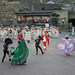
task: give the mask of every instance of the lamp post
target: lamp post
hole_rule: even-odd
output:
[[[18,19],[18,25],[20,23],[20,19]]]
[[[64,19],[62,19],[63,27],[64,25]]]
[[[10,19],[10,25],[12,25],[12,19]]]

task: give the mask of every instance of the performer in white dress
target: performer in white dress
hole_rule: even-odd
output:
[[[13,35],[14,39],[17,39],[18,33],[17,34],[17,29],[15,27],[14,32],[14,37]]]
[[[3,38],[4,36],[4,30],[5,29],[1,28],[1,37],[4,42]]]
[[[74,37],[74,25],[72,28],[72,34]]]
[[[1,35],[1,26],[0,28],[0,37]]]
[[[55,35],[56,38],[58,38],[59,34],[58,28],[56,28]]]
[[[37,37],[37,28],[35,28],[33,32],[33,39],[35,40]]]
[[[37,37],[40,36],[41,36],[41,31],[39,27],[37,27],[36,33]]]
[[[28,27],[26,31],[25,39],[27,42],[28,44],[31,40],[31,33]]]
[[[31,37],[33,40],[35,28],[33,26],[31,29]]]
[[[12,35],[12,28],[10,27],[8,28],[9,34],[9,36]]]
[[[8,33],[7,28],[4,28],[4,30],[2,36],[3,42],[7,37],[8,39]]]
[[[25,39],[26,33],[26,28],[23,28],[22,32],[23,36],[24,40]]]

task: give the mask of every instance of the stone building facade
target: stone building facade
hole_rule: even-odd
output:
[[[49,11],[60,15],[59,20],[58,21],[60,25],[65,24],[63,25],[68,25],[69,22],[72,22],[75,27],[74,23],[75,25],[75,0],[52,0],[50,1],[52,1],[56,4],[50,4],[52,3],[48,4],[47,3],[47,2],[51,0],[5,0],[0,0],[0,24],[6,25],[4,24],[8,25],[11,24],[11,21],[10,21],[12,18],[12,24],[17,24],[17,19],[16,21],[17,18],[15,14],[13,13],[18,12],[30,12],[34,11],[32,12],[37,11],[44,11],[42,12],[47,11]]]
[[[14,12],[19,12],[19,2],[18,1],[14,2],[15,1],[11,2],[8,2],[8,0],[1,0],[0,3],[0,24],[7,25],[13,24],[17,24],[16,19],[16,14],[15,16]]]

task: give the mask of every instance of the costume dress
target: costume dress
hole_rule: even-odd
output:
[[[19,44],[17,48],[16,46],[16,50],[12,52],[11,53],[12,56],[14,53],[13,59],[12,57],[11,64],[14,65],[18,65],[25,64],[27,62],[27,58],[29,54],[29,50],[24,39],[22,39],[20,40],[20,44]]]
[[[0,28],[0,37],[1,35],[1,26]]]
[[[27,30],[26,33],[25,40],[30,42],[31,38],[31,34],[30,30]]]
[[[49,33],[51,38],[53,35],[53,27],[50,27],[50,32]]]
[[[18,34],[18,38],[20,41],[23,37],[22,33],[20,31]]]
[[[17,39],[17,34],[18,36],[17,30],[14,30],[14,39]]]
[[[56,29],[54,27],[52,32],[53,32],[52,38],[53,37],[55,37],[55,33]]]
[[[55,36],[57,39],[59,35],[59,31],[57,29],[55,32]]]
[[[74,49],[74,45],[71,43],[70,45],[69,41],[72,39],[66,39],[62,38],[63,42],[64,40],[64,46],[63,44],[59,44],[58,47],[59,49],[63,50],[64,53],[70,54],[75,51]]]
[[[26,32],[25,28],[24,30],[23,28],[22,32],[24,40],[25,40]]]
[[[47,39],[44,35],[43,40],[43,42],[44,50],[48,49],[46,47],[46,39]]]
[[[4,36],[4,31],[2,29],[1,31],[1,36],[2,40]]]
[[[74,27],[72,27],[72,35],[74,35]]]
[[[50,34],[48,33],[44,34],[46,35],[46,39],[48,43],[48,47],[49,45],[49,40]]]
[[[44,50],[48,49],[46,47],[46,41],[47,39],[44,32],[43,31],[41,35],[43,39],[43,44]]]

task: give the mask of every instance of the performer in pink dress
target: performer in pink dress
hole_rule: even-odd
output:
[[[64,54],[69,55],[73,52],[75,51],[75,42],[74,42],[70,44],[69,41],[73,39],[68,39],[68,38],[67,34],[66,37],[61,39],[64,41],[64,46],[63,44],[59,44],[58,47],[59,49],[63,50]]]

